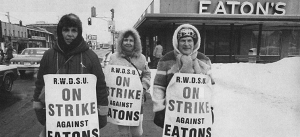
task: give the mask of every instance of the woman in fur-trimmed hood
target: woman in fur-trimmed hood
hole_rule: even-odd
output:
[[[145,57],[142,53],[142,47],[140,37],[138,33],[135,29],[131,28],[124,30],[121,32],[120,33],[118,40],[117,39],[116,51],[115,53],[111,55],[109,64],[112,65],[119,65],[133,67],[132,64],[127,61],[126,58],[131,60],[130,61],[138,68],[136,69],[142,70],[142,84],[145,89],[149,89],[150,85],[150,70],[147,64],[146,58]],[[126,44],[124,40],[131,35],[132,35],[134,39],[133,43],[131,44]],[[129,45],[133,47],[131,51],[126,50],[126,45]]]
[[[116,53],[117,52],[118,52],[120,56],[125,57],[125,56],[132,57],[140,57],[142,54],[142,47],[140,37],[138,33],[135,29],[131,28],[124,30],[120,33],[118,40],[117,41]],[[127,37],[129,34],[132,35],[133,35],[134,41],[133,45],[134,47],[132,51],[128,51],[124,50],[123,46],[122,48],[123,42],[123,40],[126,34]]]
[[[145,57],[142,53],[142,47],[140,37],[138,33],[135,29],[131,28],[124,30],[119,34],[119,39],[118,37],[116,48],[116,52],[112,54],[110,58],[109,65],[117,65],[130,67],[134,67],[142,72],[140,75],[141,81],[143,88],[143,93],[144,93],[149,89],[150,85],[151,72],[147,64],[146,58]],[[140,122],[139,126],[130,126],[132,127],[118,125],[119,131],[122,135],[129,134],[127,133],[131,132],[132,136],[137,137],[142,136],[143,132],[142,126],[143,118],[143,110],[142,108],[140,118]]]
[[[157,71],[154,81],[153,92],[153,111],[157,113],[158,115],[162,114],[162,118],[160,121],[164,120],[165,99],[166,91],[167,87],[175,72],[176,73],[181,73],[202,74],[206,74],[211,76],[210,72],[211,68],[211,63],[210,59],[203,54],[197,51],[200,47],[201,39],[200,34],[197,29],[193,26],[189,24],[183,24],[178,27],[174,32],[172,41],[174,50],[169,52],[160,60],[158,64]],[[159,126],[163,126],[162,125],[155,123]]]

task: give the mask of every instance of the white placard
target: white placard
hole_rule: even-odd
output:
[[[61,136],[85,136],[96,137],[100,136],[100,132],[99,128],[98,119],[97,103],[96,94],[96,76],[91,74],[50,74],[44,76],[45,85],[46,113],[46,134],[48,137]]]
[[[183,137],[206,137],[211,136],[212,117],[211,114],[211,100],[212,90],[209,85],[211,83],[210,78],[206,75],[197,74],[175,73],[170,82],[167,88],[166,95],[166,111],[164,125],[163,133],[163,137],[168,137],[172,136]]]
[[[109,65],[105,67],[105,77],[107,85],[109,88],[109,101],[108,122],[118,125],[133,126],[138,126],[139,124],[141,107],[141,103],[143,95],[143,88],[137,71],[135,68],[115,65]]]

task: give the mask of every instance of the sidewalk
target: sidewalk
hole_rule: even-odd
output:
[[[152,102],[150,94],[145,94],[147,95],[147,99],[144,105],[144,115],[143,126],[144,134],[143,132],[143,137],[161,137],[162,135],[162,128],[161,128],[157,126],[153,123],[154,114],[152,108]],[[118,137],[118,130],[117,126],[110,123],[108,123],[105,127],[100,130],[101,137]]]

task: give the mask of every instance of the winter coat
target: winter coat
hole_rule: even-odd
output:
[[[13,58],[13,49],[11,45],[9,44],[7,47],[6,53],[7,57],[7,59],[9,59]]]
[[[186,66],[182,65],[182,67],[178,67],[178,61],[179,63],[178,56],[180,55],[180,51],[178,50],[178,46],[177,33],[182,27],[188,27],[185,25],[182,25],[175,30],[173,37],[173,45],[174,51],[169,52],[162,58],[160,60],[157,67],[157,72],[154,80],[153,93],[153,98],[152,96],[153,104],[153,111],[156,112],[161,111],[166,108],[165,107],[165,101],[166,89],[168,85],[174,74],[175,73],[179,72],[184,71],[188,72],[188,70],[181,70],[184,69],[192,69],[192,66]],[[205,73],[211,69],[211,63],[210,59],[203,54],[197,51],[200,47],[200,44],[201,40],[200,35],[197,29],[194,27],[190,25],[189,27],[191,27],[195,30],[197,35],[198,35],[198,39],[195,43],[194,50],[190,56],[194,56],[194,60],[198,61],[201,69],[205,69]],[[193,72],[192,73],[196,74],[198,73]],[[200,71],[202,70],[198,70],[196,71]]]
[[[140,39],[140,37],[137,31],[133,29],[128,29],[121,32],[117,41],[116,50],[116,52],[115,53],[111,55],[109,64],[112,65],[119,65],[123,66],[134,67],[132,64],[125,59],[126,55],[123,53],[122,48],[121,48],[125,32],[130,31],[134,34],[135,41],[134,43],[135,49],[134,47],[133,55],[130,57],[129,58],[130,60],[137,68],[138,69],[142,71],[141,75],[142,79],[142,84],[144,89],[148,90],[150,86],[151,73],[149,68],[145,57],[142,53],[142,47]]]
[[[162,53],[163,55],[163,47],[161,45],[157,45],[154,50],[153,52],[153,56],[157,58],[162,58],[163,57]]]
[[[142,71],[141,76],[142,83],[143,89],[148,90],[150,86],[151,72],[147,64],[146,58],[145,57],[142,53],[142,48],[140,38],[137,31],[133,29],[127,29],[120,33],[117,43],[116,51],[115,53],[111,55],[109,64],[112,65],[117,65],[130,67],[134,67],[131,63],[126,60],[125,57],[129,58],[131,62],[135,65],[137,69]],[[124,54],[121,48],[124,36],[124,33],[128,31],[130,31],[133,33],[135,40],[134,45],[135,47],[132,56],[129,57]]]
[[[76,48],[65,54],[58,44],[53,47],[45,52],[40,63],[40,65],[38,73],[36,83],[35,81],[36,88],[34,92],[34,100],[39,100],[39,96],[45,84],[44,81],[43,76],[47,74],[94,74],[97,78],[96,90],[97,98],[97,104],[101,106],[108,106],[108,94],[104,75],[98,57],[88,46],[85,41],[82,40],[80,44]]]

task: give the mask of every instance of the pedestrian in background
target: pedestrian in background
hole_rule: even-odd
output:
[[[7,45],[6,54],[6,58],[5,59],[6,65],[9,65],[10,63],[10,61],[13,57],[13,48],[10,43],[8,44]]]
[[[125,30],[121,32],[117,41],[116,53],[112,54],[110,60],[109,65],[118,65],[123,66],[134,67],[137,69],[142,71],[141,75],[140,75],[143,88],[144,95],[149,88],[150,84],[151,73],[147,63],[145,56],[142,53],[142,47],[140,37],[138,33],[135,29],[131,28]],[[118,128],[121,135],[125,136],[130,134],[131,133],[133,137],[141,137],[143,133],[142,122],[143,124],[143,108],[141,108],[139,126],[126,126],[118,125]],[[144,102],[143,100],[142,103]]]
[[[3,64],[4,56],[4,52],[2,48],[0,46],[0,55],[1,59],[0,60],[0,64]]]
[[[57,44],[50,49],[45,52],[42,58],[37,76],[37,79],[35,83],[36,89],[35,87],[33,98],[33,108],[35,109],[39,122],[44,126],[46,122],[45,105],[44,99],[45,94],[41,94],[43,89],[45,85],[44,81],[43,76],[47,74],[93,74],[97,77],[96,90],[98,108],[99,116],[99,128],[103,127],[107,124],[108,100],[108,93],[107,89],[104,75],[97,55],[90,49],[88,45],[84,40],[82,36],[82,23],[78,16],[71,13],[63,16],[60,20],[57,27],[57,35],[58,39]],[[45,130],[39,136],[46,136]]]
[[[169,52],[158,62],[158,66],[156,75],[154,80],[153,93],[153,98],[152,96],[153,104],[153,110],[155,113],[155,118],[154,120],[155,124],[163,128],[164,118],[165,118],[166,92],[168,86],[175,72],[176,73],[184,73],[199,74],[203,74],[210,75],[211,63],[210,59],[206,56],[198,51],[200,47],[201,38],[199,33],[197,29],[193,26],[189,24],[183,24],[176,29],[173,36],[173,44],[174,50]]]
[[[156,68],[157,68],[158,61],[163,57],[163,48],[160,41],[157,41],[157,45],[155,47],[153,52],[154,60],[154,65],[153,63],[155,69]]]

